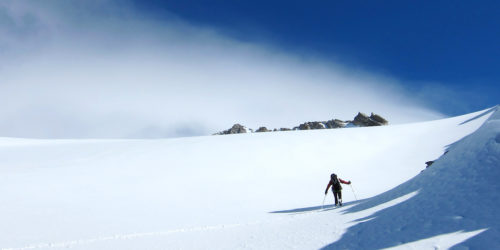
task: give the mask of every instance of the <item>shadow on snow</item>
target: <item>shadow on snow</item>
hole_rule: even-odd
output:
[[[288,210],[273,211],[269,213],[303,213],[317,211],[327,210],[331,210],[336,208],[333,204],[329,204],[331,205],[317,206],[309,207],[292,209]],[[358,201],[344,202],[344,207],[347,206],[355,204],[360,202],[363,200],[360,200]]]
[[[391,190],[369,199],[353,207],[346,209],[343,213],[353,213],[372,208],[413,192],[418,191],[416,195],[398,204],[381,210],[367,217],[356,220],[364,221],[349,228],[341,239],[326,246],[322,249],[374,249],[387,248],[444,234],[460,231],[472,231],[483,229],[487,230],[455,246],[451,249],[463,248],[484,249],[500,247],[500,214],[497,209],[500,204],[500,181],[500,143],[496,139],[500,134],[500,112],[496,112],[480,129],[451,146],[448,153],[440,157],[433,165],[417,176]]]
[[[458,125],[462,125],[477,119],[488,114],[492,112],[495,112],[499,107],[499,105],[498,105],[494,107],[489,109],[482,113],[461,123]]]

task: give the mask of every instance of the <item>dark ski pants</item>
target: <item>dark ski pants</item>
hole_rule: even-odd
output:
[[[335,200],[335,205],[338,205],[339,199],[341,202],[342,198],[342,195],[340,189],[339,191],[333,190],[332,189]]]

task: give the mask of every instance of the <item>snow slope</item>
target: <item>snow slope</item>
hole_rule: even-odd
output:
[[[449,147],[449,152],[441,157],[430,168],[411,180],[390,191],[377,196],[360,205],[350,208],[345,212],[350,213],[367,209],[415,191],[419,194],[402,203],[371,215],[372,220],[351,227],[342,239],[325,248],[338,249],[383,248],[427,238],[437,235],[446,234],[462,231],[483,233],[465,242],[455,248],[488,249],[500,248],[500,213],[497,208],[500,204],[499,184],[500,170],[500,113],[496,107],[494,113],[490,118],[479,130]]]
[[[498,243],[498,213],[492,209],[499,203],[497,194],[490,190],[497,190],[499,143],[498,107],[491,109],[448,119],[405,125],[329,130],[295,131],[153,140],[41,140],[0,138],[0,249],[41,249],[58,248],[89,249],[207,249],[257,248],[262,249],[291,248],[307,249],[324,247],[335,249],[347,248],[422,247],[448,247],[464,241],[463,246],[493,246]],[[350,186],[344,186],[344,208],[334,209],[330,206],[321,209],[324,189],[333,171],[344,179],[352,180],[357,198],[366,200],[356,202]],[[440,157],[450,144],[449,152],[421,174],[425,162]],[[333,197],[329,194],[326,204],[331,204]]]

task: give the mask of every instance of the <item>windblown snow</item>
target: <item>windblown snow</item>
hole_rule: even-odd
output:
[[[498,107],[457,117],[420,123],[379,127],[261,133],[152,140],[43,140],[0,138],[0,249],[45,249],[60,248],[83,249],[280,249],[285,248],[308,249],[378,249],[383,248],[422,249],[461,248],[488,249],[500,246],[499,178],[500,174],[500,113]],[[343,208],[332,207],[333,197],[330,190],[323,207],[324,192],[331,172],[343,179],[352,181],[352,185],[343,185]],[[421,173],[428,160],[436,160],[433,165]]]

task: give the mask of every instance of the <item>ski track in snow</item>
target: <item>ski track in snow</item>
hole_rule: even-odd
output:
[[[208,226],[204,226],[188,228],[176,229],[164,231],[156,232],[133,233],[131,234],[119,234],[111,236],[95,237],[97,238],[85,239],[68,241],[51,243],[39,243],[17,248],[18,247],[10,248],[2,248],[2,250],[22,250],[31,249],[54,248],[68,248],[73,247],[79,245],[83,245],[107,241],[118,240],[127,240],[139,238],[150,237],[166,236],[178,233],[183,233],[202,232],[219,230],[232,229],[237,227],[252,226],[262,224],[261,220],[255,222],[228,224]],[[309,214],[313,212],[322,212],[320,211],[308,211],[310,212],[293,214],[295,216],[300,215]],[[283,218],[275,219],[276,220],[283,220]]]
[[[17,250],[38,249],[61,248],[70,248],[83,245],[86,245],[108,241],[123,240],[129,240],[150,237],[158,237],[169,236],[174,234],[183,233],[206,232],[232,229],[240,227],[258,226],[264,224],[274,224],[279,221],[285,221],[289,223],[295,223],[299,217],[303,219],[322,212],[333,212],[336,217],[335,220],[346,220],[348,224],[353,225],[365,222],[372,219],[360,220],[360,219],[368,216],[388,207],[390,207],[405,201],[413,197],[419,193],[417,192],[413,192],[372,208],[356,213],[351,216],[340,218],[347,209],[355,205],[356,203],[345,205],[342,207],[335,207],[332,205],[326,205],[322,208],[299,212],[293,212],[285,213],[277,218],[264,221],[266,222],[260,221],[241,223],[227,224],[176,229],[156,232],[149,232],[125,234],[118,234],[111,236],[106,236],[93,238],[49,243],[41,243],[33,244],[22,247],[2,248],[2,250]],[[336,235],[340,236],[346,231],[341,228],[333,228]]]
[[[220,230],[229,229],[237,227],[255,225],[262,223],[260,222],[254,222],[252,223],[229,224],[225,225],[205,226],[191,228],[179,229],[157,232],[136,233],[119,235],[100,237],[90,239],[80,240],[76,240],[63,242],[51,243],[40,243],[18,248],[2,248],[2,250],[23,250],[28,249],[51,248],[67,248],[72,247],[76,245],[90,244],[104,241],[119,240],[127,240],[137,238],[156,236],[165,236],[177,233],[185,233],[205,231]]]
[[[169,230],[165,231],[155,232],[133,233],[129,234],[118,234],[111,236],[95,237],[97,238],[66,241],[63,242],[45,243],[32,244],[27,246],[22,247],[6,248],[0,248],[3,250],[21,250],[32,249],[55,248],[69,248],[74,247],[78,245],[84,245],[101,242],[107,241],[120,240],[127,240],[139,238],[149,237],[168,236],[173,234],[182,233],[202,232],[222,230],[237,228],[237,227],[252,226],[258,225],[263,223],[260,220],[255,222],[241,223],[204,226],[195,227]],[[273,221],[279,220],[283,220],[285,218],[278,218]],[[319,211],[313,211],[316,212],[321,212]],[[311,213],[311,211],[307,213]]]

